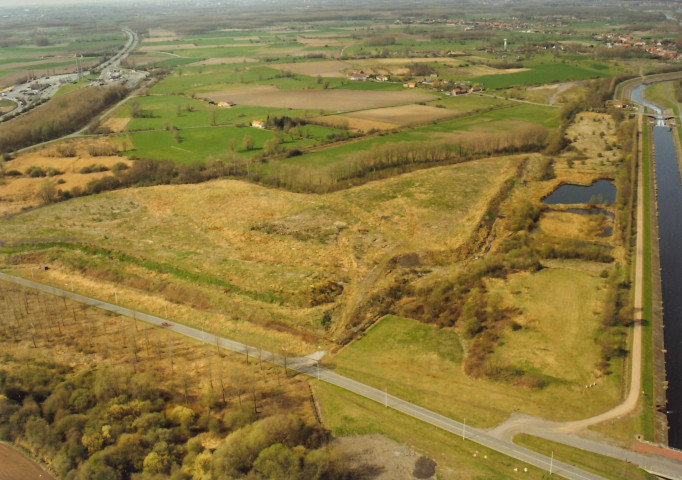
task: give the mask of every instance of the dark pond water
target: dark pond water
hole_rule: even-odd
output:
[[[561,204],[584,204],[589,203],[610,205],[614,203],[616,195],[616,189],[612,182],[608,180],[600,180],[589,186],[571,185],[563,185],[558,188],[551,194],[543,200],[543,203],[552,205]]]
[[[658,193],[659,224],[662,295],[665,327],[664,332],[666,371],[668,384],[667,397],[668,403],[669,445],[676,448],[682,448],[682,245],[682,214],[682,187],[675,149],[670,128],[663,126],[657,126],[653,128],[654,134],[656,173],[656,178]]]

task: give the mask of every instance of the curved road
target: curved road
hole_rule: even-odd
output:
[[[357,381],[343,376],[319,365],[318,361],[309,357],[300,357],[289,359],[277,354],[265,351],[182,324],[172,324],[167,329],[203,342],[243,354],[248,354],[255,357],[262,353],[263,359],[324,381],[364,397],[375,401],[444,430],[511,457],[522,462],[571,480],[604,480],[599,476],[517,445],[510,441],[494,437],[483,430],[467,426],[456,421]],[[166,319],[127,308],[14,276],[0,273],[0,279],[50,294],[67,298],[77,302],[140,320],[160,327]]]

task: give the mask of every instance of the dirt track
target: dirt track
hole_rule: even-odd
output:
[[[54,477],[47,472],[39,465],[27,457],[19,451],[6,444],[0,443],[0,464],[3,468],[0,468],[0,480],[54,480]]]

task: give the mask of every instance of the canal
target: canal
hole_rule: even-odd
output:
[[[682,448],[682,241],[682,184],[672,130],[659,120],[653,130],[655,157],[658,212],[660,260],[663,309],[666,374],[668,383],[667,398],[667,415],[669,427],[668,438],[669,445],[676,448]],[[632,97],[633,101],[652,108],[660,115],[663,110],[642,100],[642,92],[645,86],[640,86],[633,90]]]

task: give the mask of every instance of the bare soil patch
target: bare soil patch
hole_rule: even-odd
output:
[[[344,117],[383,122],[391,124],[406,125],[424,123],[450,117],[455,115],[459,112],[452,110],[422,105],[415,104],[411,105],[406,105],[361,111],[348,114]]]
[[[367,132],[373,130],[390,130],[399,127],[399,124],[378,121],[353,117],[346,115],[332,115],[328,116],[315,117],[314,120],[317,123],[329,126],[333,128],[347,128],[358,131]]]
[[[312,38],[303,36],[298,36],[297,39],[298,42],[307,46],[317,47],[332,46],[342,46],[347,43],[336,39],[319,37]]]
[[[111,131],[116,133],[124,131],[126,126],[130,122],[131,118],[119,118],[111,117],[106,120],[102,125],[102,126],[110,129]]]
[[[153,63],[163,61],[168,59],[168,56],[148,55],[141,55],[132,55],[125,59],[126,64],[133,66],[144,66]]]
[[[327,78],[332,77],[344,77],[344,71],[351,68],[350,64],[345,62],[334,60],[330,60],[328,61],[297,63],[288,63],[272,65],[273,68],[283,71],[289,71],[298,74],[312,76],[318,76]]]
[[[415,464],[421,456],[406,446],[398,443],[382,435],[380,434],[365,435],[336,438],[333,443],[347,456],[347,462],[352,472],[352,478],[360,480],[414,480]],[[435,478],[435,476],[425,478]]]
[[[412,91],[388,91],[384,92],[341,90],[298,90],[282,91],[273,86],[265,86],[245,89],[231,89],[207,94],[206,98],[216,101],[226,101],[243,105],[279,108],[310,109],[321,109],[333,111],[347,111],[385,107],[431,100],[436,97],[430,94]]]
[[[14,448],[6,444],[0,443],[0,465],[3,465],[0,469],[0,480],[54,480],[54,477],[51,475],[39,465]]]
[[[148,35],[150,36],[144,40],[151,41],[169,41],[176,40],[178,37],[176,33],[172,31],[161,28],[149,28]]]
[[[193,44],[169,44],[167,45],[149,45],[143,46],[137,50],[145,52],[162,51],[175,50],[194,49],[199,47]]]
[[[15,109],[16,108],[16,104],[12,104],[14,105],[3,106],[0,106],[0,114],[4,114],[9,112]]]

